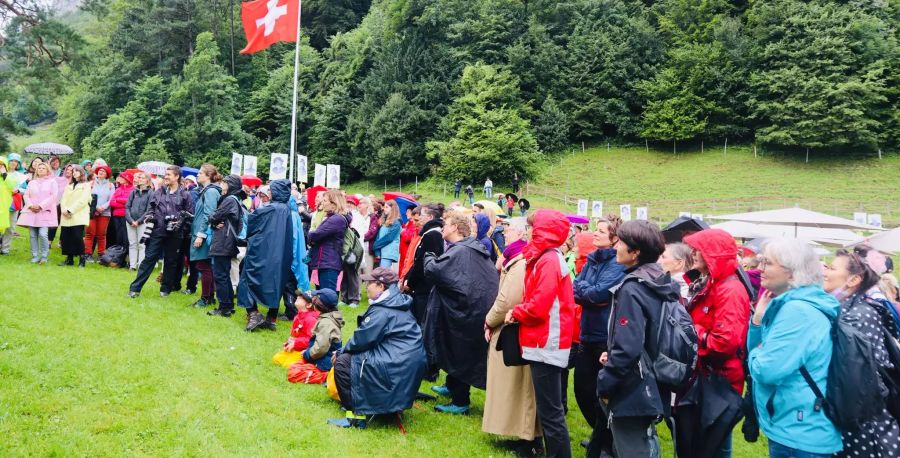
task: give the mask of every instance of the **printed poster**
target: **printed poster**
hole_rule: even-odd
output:
[[[243,162],[243,174],[246,175],[257,176],[257,157],[253,156],[245,155]]]
[[[340,188],[340,166],[335,164],[327,164],[327,182],[326,187],[335,189]]]
[[[326,166],[321,164],[315,164],[314,186],[325,186],[326,178]]]
[[[308,163],[307,156],[298,155],[297,160],[297,181],[304,183],[308,183]]]
[[[582,216],[587,216],[588,214],[588,200],[586,199],[580,199],[578,200],[577,209],[577,215]]]
[[[232,156],[230,174],[237,175],[241,175],[242,169],[243,160],[243,156],[237,153],[233,153]]]
[[[287,176],[288,159],[290,155],[286,154],[272,153],[270,164],[269,180],[285,179]]]
[[[603,201],[593,201],[591,209],[591,217],[596,218],[603,218]]]
[[[620,218],[624,221],[629,221],[632,219],[631,206],[630,204],[624,204],[620,205]]]
[[[639,220],[648,220],[648,207],[637,207],[636,212],[636,219]]]

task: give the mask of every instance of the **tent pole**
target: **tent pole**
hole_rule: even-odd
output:
[[[298,5],[298,13],[297,32],[295,48],[294,70],[293,79],[293,93],[292,110],[289,160],[288,169],[289,180],[293,182],[293,167],[295,159],[296,145],[296,128],[297,124],[296,119],[297,117],[298,77],[301,37],[302,1],[303,0],[299,0]]]

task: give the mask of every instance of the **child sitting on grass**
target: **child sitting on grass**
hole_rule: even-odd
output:
[[[314,292],[302,292],[297,289],[295,305],[298,311],[297,315],[294,317],[289,337],[280,351],[273,356],[273,362],[287,369],[295,363],[303,359],[302,352],[307,349],[315,325],[320,313],[314,308],[312,296]]]
[[[293,383],[299,383],[320,384],[325,382],[328,374],[332,367],[332,355],[342,347],[342,339],[341,330],[344,324],[341,312],[337,310],[338,297],[335,291],[331,289],[322,289],[309,292],[314,308],[320,312],[307,347],[302,354],[302,359],[291,365],[288,374],[288,380]]]

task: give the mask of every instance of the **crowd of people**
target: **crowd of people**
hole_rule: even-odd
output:
[[[345,417],[328,421],[340,427],[365,427],[372,415],[399,413],[434,395],[419,392],[422,380],[436,381],[445,372],[444,383],[430,388],[446,402],[435,404],[434,411],[451,416],[472,412],[471,389],[485,390],[482,431],[515,440],[503,442],[522,455],[572,456],[567,419],[570,368],[579,415],[594,431],[582,444],[588,457],[659,457],[656,427],[662,421],[671,429],[678,457],[732,457],[732,430],[745,415],[742,432],[749,441],[764,432],[771,457],[900,457],[900,297],[886,257],[865,247],[838,252],[828,266],[801,240],[771,239],[761,253],[745,253],[726,231],[706,228],[668,245],[659,226],[643,220],[623,221],[613,214],[593,221],[593,230],[554,210],[541,209],[513,217],[514,201],[501,198],[502,216],[474,202],[471,184],[465,191],[469,202],[417,204],[402,210],[396,201],[329,190],[304,190],[283,179],[252,188],[235,175],[222,176],[213,164],[203,164],[195,177],[183,178],[181,168],[170,165],[162,176],[126,171],[116,174],[100,159],[61,167],[59,158],[33,159],[26,169],[19,154],[0,159],[0,210],[1,254],[8,254],[18,226],[29,228],[32,263],[45,264],[57,232],[66,267],[104,259],[114,245],[123,248],[117,265],[136,271],[127,296],[137,299],[161,260],[159,295],[201,293],[194,304],[211,316],[230,317],[238,306],[246,311],[246,331],[275,330],[278,320],[290,322],[290,336],[272,360],[287,369],[290,382],[324,385],[346,411]],[[835,412],[842,405],[841,367],[864,367],[867,360],[880,390],[867,399],[865,413]],[[350,339],[343,340],[344,310],[360,307],[363,287],[369,303]],[[862,349],[851,362],[845,343],[855,337]],[[493,183],[487,179],[484,196],[494,198]],[[673,348],[686,349],[690,358],[676,357]],[[453,198],[459,198],[462,182],[456,179]]]

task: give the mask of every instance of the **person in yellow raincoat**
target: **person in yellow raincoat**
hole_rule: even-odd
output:
[[[17,180],[8,169],[8,165],[6,157],[0,155],[0,233],[3,233],[10,225],[10,210],[12,203],[12,190],[18,186]]]

